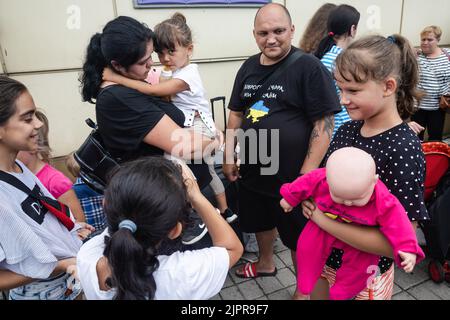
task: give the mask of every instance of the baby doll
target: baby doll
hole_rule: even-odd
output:
[[[332,219],[338,219],[345,223],[354,223],[370,226],[377,226],[389,242],[393,250],[395,262],[407,272],[411,272],[415,264],[424,258],[424,254],[417,242],[416,235],[404,209],[396,197],[391,194],[386,187],[378,178],[374,161],[371,156],[362,150],[356,148],[349,147],[336,150],[329,158],[325,168],[315,170],[298,178],[294,182],[283,185],[280,192],[283,197],[280,203],[285,212],[289,212],[303,201],[313,197],[319,209]],[[379,256],[360,251],[337,239],[318,227],[314,222],[309,221],[303,230],[298,240],[297,246],[298,282],[298,291],[307,298],[319,277],[333,247],[343,251],[341,267],[337,270],[335,283],[330,289],[330,299],[351,299],[366,287],[370,276],[369,271],[371,266],[378,266]]]

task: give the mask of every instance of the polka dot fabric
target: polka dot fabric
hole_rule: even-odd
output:
[[[429,219],[424,199],[425,160],[420,141],[407,124],[403,123],[389,130],[378,135],[368,138],[364,137],[359,133],[364,122],[360,121],[350,121],[341,126],[334,137],[324,161],[325,164],[331,153],[339,149],[352,146],[362,149],[372,156],[377,166],[377,173],[392,194],[397,197],[405,209],[408,216],[411,221],[423,221]],[[327,266],[337,270],[341,264],[342,253],[336,249],[334,249],[327,262]],[[391,266],[394,260],[384,257],[380,257],[379,265],[381,274],[385,273]]]
[[[360,132],[363,122],[361,121],[350,121],[341,127],[336,134],[332,142],[326,157],[326,160],[331,153],[341,148],[351,146],[359,148],[372,155],[377,167],[377,172],[381,180],[387,187],[392,194],[397,197],[405,209],[408,216],[411,221],[421,221],[429,219],[424,199],[425,160],[420,141],[410,128],[404,123],[376,136],[368,138],[361,136]]]

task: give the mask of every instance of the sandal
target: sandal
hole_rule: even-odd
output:
[[[235,272],[235,275],[240,278],[250,278],[265,277],[269,277],[274,276],[277,274],[277,270],[276,266],[274,272],[257,272],[256,269],[256,262],[249,262],[244,265],[242,269],[237,269]],[[238,273],[239,270],[243,272],[242,273]]]

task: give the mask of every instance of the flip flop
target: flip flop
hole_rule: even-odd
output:
[[[240,278],[250,278],[265,277],[269,277],[274,276],[277,274],[277,270],[276,266],[274,272],[257,272],[256,269],[256,263],[254,262],[247,262],[243,267],[243,268],[235,271],[235,275]],[[237,272],[239,271],[238,270],[242,270],[242,274]]]

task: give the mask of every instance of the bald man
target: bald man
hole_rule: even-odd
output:
[[[329,145],[334,126],[333,115],[341,110],[331,75],[319,61],[311,55],[303,54],[288,67],[284,73],[267,86],[263,84],[274,71],[283,66],[284,62],[293,54],[300,51],[291,44],[295,29],[289,12],[282,4],[270,3],[259,9],[255,17],[253,34],[260,52],[246,60],[237,73],[229,105],[230,113],[229,119],[223,169],[226,176],[230,181],[240,180],[239,201],[240,224],[244,232],[255,233],[259,247],[259,260],[254,263],[249,263],[235,272],[237,276],[247,278],[275,275],[277,271],[273,259],[273,244],[278,230],[282,242],[289,248],[295,265],[295,253],[297,240],[306,222],[299,209],[295,209],[293,214],[285,215],[279,205],[280,198],[279,191],[282,184],[289,181],[318,167]],[[234,157],[235,139],[239,128],[246,137],[257,137],[240,142],[243,157],[239,168]],[[268,173],[266,169],[275,163],[279,165],[276,171]],[[269,165],[266,158],[261,156],[264,150],[271,157]],[[262,84],[266,88],[263,92],[258,91]]]

